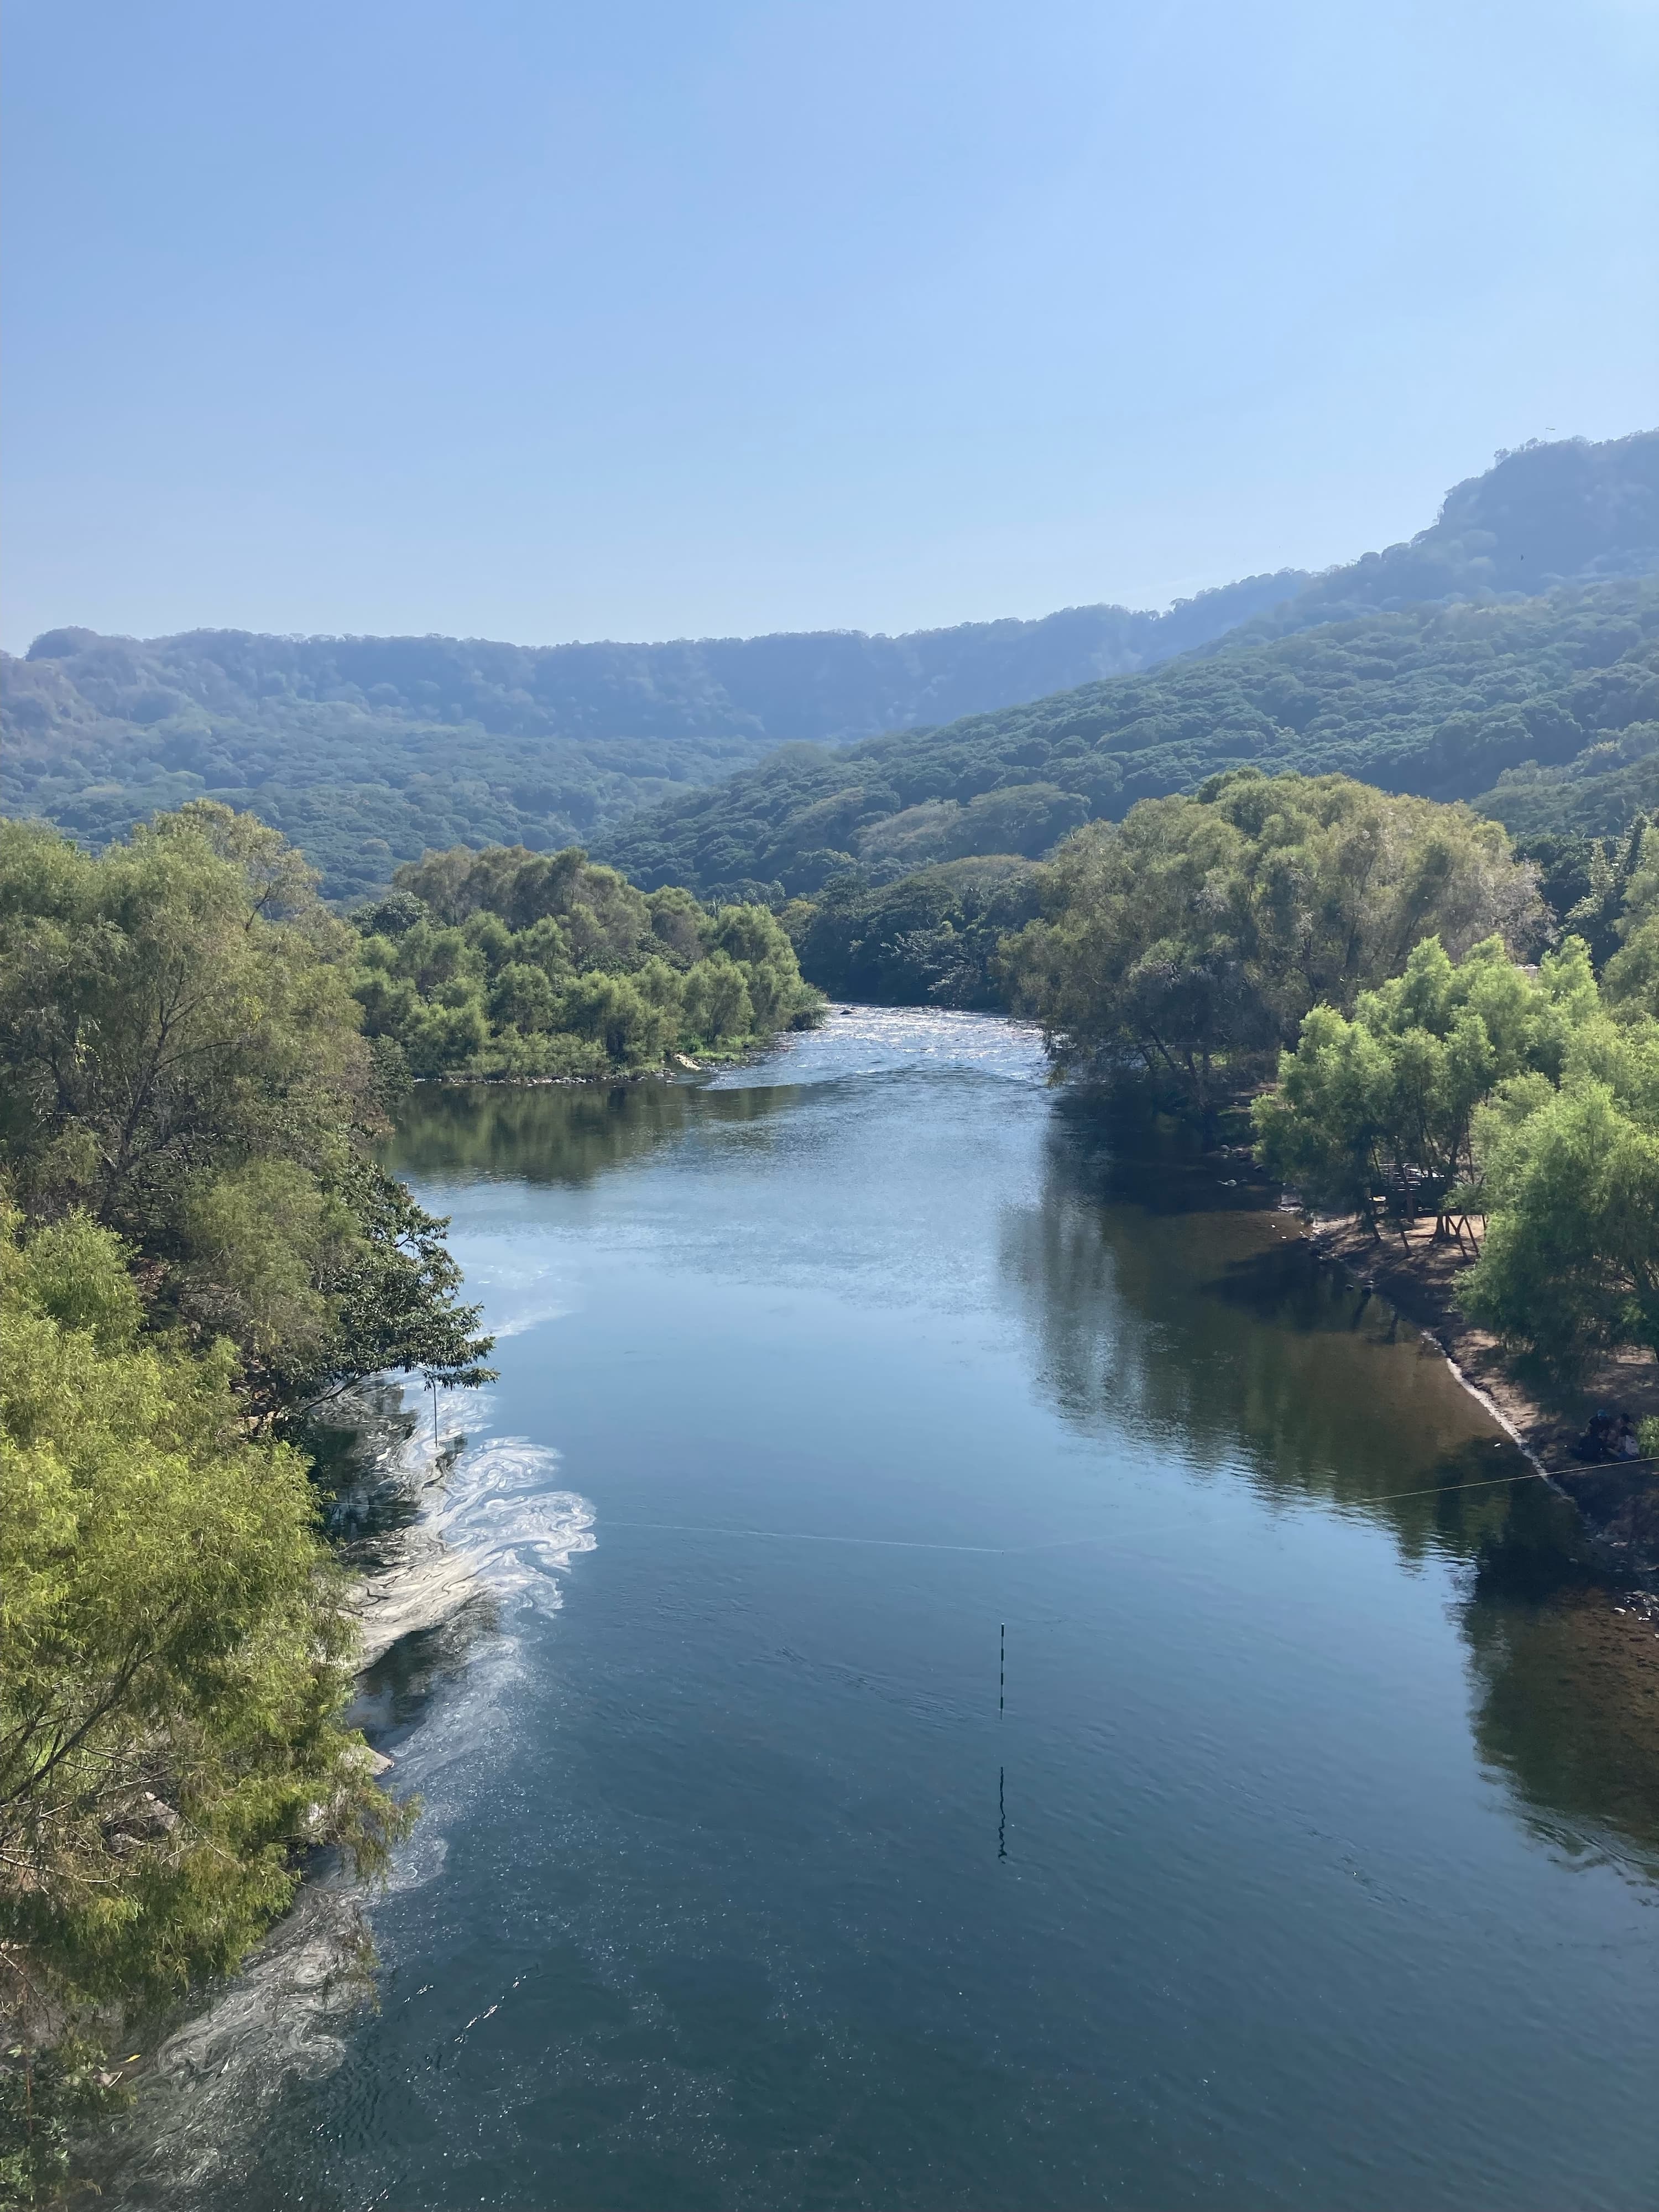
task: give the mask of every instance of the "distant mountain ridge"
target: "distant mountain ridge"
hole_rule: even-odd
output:
[[[1659,430],[1596,443],[1581,440],[1532,443],[1496,457],[1492,469],[1452,487],[1434,524],[1409,540],[1321,574],[1278,606],[1247,620],[1242,635],[1251,639],[1284,635],[1314,625],[1420,603],[1481,599],[1490,595],[1535,597],[1564,584],[1600,581],[1659,572]]]
[[[1345,773],[1392,790],[1472,801],[1519,830],[1620,829],[1637,809],[1659,806],[1659,575],[1560,587],[1535,599],[1406,605],[1261,641],[1242,633],[1222,647],[933,731],[889,735],[838,752],[792,746],[715,787],[635,817],[599,844],[598,853],[647,889],[678,882],[710,896],[809,895],[854,867],[878,883],[935,863],[995,854],[1036,856],[1085,819],[1121,817],[1137,799],[1194,789],[1212,774],[1237,767]]]
[[[294,638],[214,630],[142,641],[65,629],[37,638],[27,658],[0,663],[5,809],[46,815],[91,842],[102,842],[152,811],[204,793],[254,810],[307,846],[334,897],[368,891],[424,848],[506,841],[549,849],[587,836],[671,791],[709,784],[794,738],[833,744],[992,708],[1063,685],[1171,658],[1269,607],[1307,581],[1298,571],[1231,584],[1156,614],[1104,605],[893,637],[833,631],[653,645],[589,644],[536,648],[444,638]]]
[[[696,793],[793,740],[820,747],[930,741],[927,732],[1157,669],[1180,656],[1230,655],[1319,627],[1428,603],[1489,603],[1559,583],[1593,583],[1659,570],[1659,432],[1594,445],[1578,440],[1523,448],[1449,492],[1436,522],[1409,542],[1312,578],[1299,570],[1249,578],[1154,614],[1103,605],[890,638],[836,631],[644,646],[600,644],[535,648],[441,638],[296,639],[216,631],[143,641],[66,629],[38,638],[26,659],[0,659],[0,800],[9,812],[44,814],[95,845],[156,810],[205,793],[254,810],[304,844],[336,898],[362,895],[425,848],[516,841],[545,850],[580,837],[622,856],[654,842],[658,865],[707,870],[684,855],[665,860],[664,826],[720,801]],[[1018,816],[1024,841],[1105,800],[1060,779],[1052,799]],[[1020,762],[1008,760],[968,800],[1019,780]],[[957,839],[988,834],[988,817]]]

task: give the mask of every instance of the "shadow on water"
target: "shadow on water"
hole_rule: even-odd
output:
[[[1068,1099],[1052,1118],[1038,1203],[1005,1216],[1001,1262],[1030,1310],[1042,1380],[1065,1418],[1082,1430],[1136,1429],[1179,1452],[1195,1474],[1244,1479],[1276,1504],[1329,1504],[1386,1526],[1407,1563],[1438,1556],[1457,1569],[1460,1624],[1471,1651],[1472,1726],[1479,1753],[1517,1800],[1529,1825],[1557,1848],[1659,1872],[1659,1640],[1614,1611],[1607,1577],[1571,1504],[1537,1480],[1519,1452],[1481,1420],[1437,1350],[1389,1305],[1314,1254],[1264,1188],[1165,1125],[1111,1115]]]
[[[720,1089],[690,1084],[653,1081],[608,1086],[422,1085],[402,1108],[388,1158],[397,1172],[425,1182],[498,1179],[577,1187],[653,1152],[695,1126],[757,1124],[786,1115],[798,1094],[792,1086]]]
[[[795,1234],[834,1291],[923,1300],[947,1263],[968,1285],[893,1365],[891,1406],[917,1425],[873,1454],[878,1480],[915,1451],[963,1369],[956,1314],[983,1325],[1010,1436],[1054,1450],[1050,1415],[1107,1449],[1057,1452],[1058,1475],[1094,1497],[1137,1432],[1157,1446],[1176,1526],[1147,1586],[1170,1678],[1137,1667],[1134,1620],[1057,1644],[1054,1713],[997,1719],[986,1638],[983,1721],[936,1690],[957,1609],[1002,1589],[976,1558],[696,1548],[624,1518],[556,1639],[530,1629],[498,1670],[467,1661],[483,1611],[402,1640],[363,1676],[353,1717],[428,1797],[428,1851],[378,1915],[386,1946],[379,2016],[346,2019],[312,1997],[330,1957],[310,1930],[204,2017],[158,2073],[119,2203],[245,2205],[893,2205],[1481,2203],[1496,2165],[1514,2204],[1643,2203],[1644,2122],[1621,2117],[1638,2063],[1596,2005],[1628,1985],[1567,1954],[1632,1918],[1633,1887],[1593,1881],[1551,1922],[1562,1879],[1471,1808],[1456,1668],[1447,1708],[1443,1604],[1468,1655],[1468,1732],[1495,1789],[1559,1860],[1659,1871],[1659,1676],[1612,1612],[1571,1509],[1530,1475],[1414,1329],[1316,1258],[1242,1160],[1042,1090],[1036,1071],[979,1095],[885,1064],[838,1092],[827,1050],[815,1085],[421,1091],[390,1157],[423,1182],[583,1187],[663,1153],[699,1188],[617,1175],[609,1207],[542,1190],[524,1212],[565,1229],[644,1224],[578,1340],[630,1358],[650,1317],[623,1294],[659,1266],[685,1197],[710,1220],[715,1325],[688,1340],[729,1390],[746,1380],[719,1295],[776,1285]],[[1370,1528],[1421,1572],[1407,1598],[1374,1540],[1342,1589],[1381,1595],[1354,1662],[1390,1669],[1393,1632],[1432,1644],[1432,1693],[1376,1751],[1346,1716],[1383,1713],[1390,1684],[1304,1697],[1313,1669],[1348,1662],[1344,1623],[1254,1639],[1266,1591],[1291,1605],[1335,1522],[1344,1572]],[[404,1534],[410,1495],[388,1477],[412,1420],[394,1389],[327,1447],[333,1525],[370,1561]],[[1191,1485],[1237,1507],[1247,1491],[1309,1540],[1261,1547],[1284,1580],[1242,1584],[1211,1637],[1181,1548]],[[650,1498],[684,1479],[647,1419],[628,1478]],[[1048,1570],[1008,1571],[1043,1603],[1127,1585]],[[1237,1755],[1203,1735],[1211,1690],[1267,1747]],[[1204,1540],[1260,1542],[1261,1513],[1204,1511]],[[1576,2197],[1561,2177],[1607,2133],[1607,2165]],[[602,1376],[589,1447],[604,1459],[616,1415]],[[1511,1967],[1520,1912],[1532,1983],[1480,1990]],[[1045,1795],[1071,1814],[1038,1839],[1032,1813]],[[1535,2191],[1514,2185],[1533,2148],[1553,2166]],[[500,1219],[514,1200],[477,1192],[472,1217]],[[1372,1881],[1364,1855],[1401,1870],[1400,1893]],[[849,1626],[880,1662],[843,1664]],[[975,1176],[961,1237],[940,1229]],[[528,1426],[549,1401],[520,1376]],[[1533,2070],[1505,2106],[1515,2051]]]
[[[1177,1451],[1195,1473],[1247,1481],[1279,1506],[1329,1505],[1386,1525],[1408,1564],[1443,1558],[1460,1569],[1461,1620],[1471,1651],[1475,1741],[1540,1832],[1561,1847],[1659,1865],[1659,1668],[1609,1607],[1601,1572],[1572,1507],[1530,1477],[1519,1454],[1479,1419],[1437,1349],[1385,1301],[1315,1255],[1237,1150],[1218,1155],[1166,1118],[1068,1093],[1053,1102],[1038,1203],[1005,1215],[1000,1264],[1032,1316],[1041,1379],[1065,1418],[1082,1430],[1136,1429]],[[800,1100],[797,1088],[637,1084],[605,1089],[424,1087],[405,1108],[394,1152],[398,1170],[434,1181],[494,1177],[580,1186],[696,1131],[786,1120]],[[363,1717],[380,1740],[394,1743],[463,1655],[465,1622],[447,1634],[414,1639],[365,1679]]]
[[[483,1592],[443,1623],[404,1635],[361,1674],[345,1724],[361,1729],[375,1749],[394,1755],[427,1716],[435,1698],[465,1675],[470,1657],[480,1642],[493,1634],[498,1624],[498,1607],[490,1593]]]

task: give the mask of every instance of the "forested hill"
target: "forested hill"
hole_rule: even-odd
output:
[[[303,845],[334,898],[362,895],[424,849],[508,842],[550,851],[578,838],[654,853],[653,863],[707,884],[709,868],[689,858],[678,811],[617,842],[625,816],[752,765],[784,741],[832,745],[977,716],[1170,661],[1425,601],[1468,600],[1659,569],[1659,433],[1595,445],[1579,441],[1523,448],[1449,493],[1438,520],[1411,541],[1311,580],[1297,570],[1249,579],[1154,614],[1102,606],[890,638],[837,632],[659,645],[592,644],[539,648],[439,638],[307,640],[216,631],[143,641],[66,629],[38,638],[26,660],[0,660],[0,801],[9,813],[44,815],[95,846],[154,811],[206,794],[253,811]],[[1009,759],[966,795],[1033,777],[1031,764]],[[762,863],[738,834],[726,860],[743,876]],[[1093,804],[1119,803],[1080,789],[1063,777],[1059,787]],[[1171,773],[1162,737],[1147,774]]]
[[[1324,573],[1291,599],[1249,621],[1247,635],[1262,638],[1413,603],[1498,594],[1539,595],[1559,584],[1659,573],[1659,431],[1596,443],[1578,440],[1533,444],[1498,456],[1492,469],[1452,488],[1434,525],[1411,540]]]
[[[26,660],[3,659],[5,810],[42,814],[96,844],[152,812],[205,794],[255,811],[302,844],[335,897],[371,890],[423,849],[505,842],[553,849],[678,789],[709,784],[794,738],[833,744],[992,708],[1103,674],[1141,667],[1203,644],[1304,585],[1304,574],[1291,570],[1207,592],[1160,615],[1104,605],[893,637],[832,632],[653,645],[589,644],[541,648],[442,638],[299,639],[211,630],[145,641],[64,629],[38,638]]]
[[[793,746],[718,787],[636,817],[603,843],[603,856],[647,888],[671,882],[725,896],[743,886],[808,894],[854,863],[881,878],[973,854],[1037,854],[1085,818],[1121,816],[1139,798],[1189,790],[1231,765],[1344,773],[1390,790],[1474,801],[1522,834],[1559,826],[1607,832],[1659,802],[1659,578],[1571,586],[1532,600],[1404,608],[1203,653],[934,731],[877,738],[838,753]]]

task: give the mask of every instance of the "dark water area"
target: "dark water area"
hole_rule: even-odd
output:
[[[1156,1132],[1124,1130],[1048,1089],[1030,1033],[986,1017],[857,1012],[751,1068],[671,1087],[421,1093],[408,1112],[393,1163],[440,1211],[500,1340],[501,1382],[440,1413],[466,1436],[437,1492],[450,1541],[475,1551],[488,1594],[447,1628],[409,1639],[368,1678],[362,1713],[427,1809],[373,1918],[380,2007],[335,2024],[324,2055],[267,2076],[212,2154],[125,2201],[260,2208],[1319,2207],[1653,2207],[1659,2188],[1659,1668],[1589,1583],[1577,1524],[1409,1327],[1316,1262],[1260,1190]]]

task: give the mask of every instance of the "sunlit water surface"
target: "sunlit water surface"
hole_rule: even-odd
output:
[[[272,2030],[269,2060],[161,2179],[155,2147],[111,2185],[114,2201],[263,2208],[636,2207],[1651,2207],[1659,2198],[1659,1672],[1578,1585],[1571,1522],[1431,1353],[1383,1307],[1322,1272],[1260,1192],[1164,1140],[1127,1138],[1048,1089],[1031,1035],[985,1017],[855,1011],[754,1067],[672,1087],[422,1093],[409,1111],[395,1162],[440,1211],[499,1340],[500,1383],[440,1413],[469,1437],[432,1504],[495,1595],[380,1663],[362,1710],[426,1811],[373,1916],[380,2009],[339,2013],[300,2057]]]

